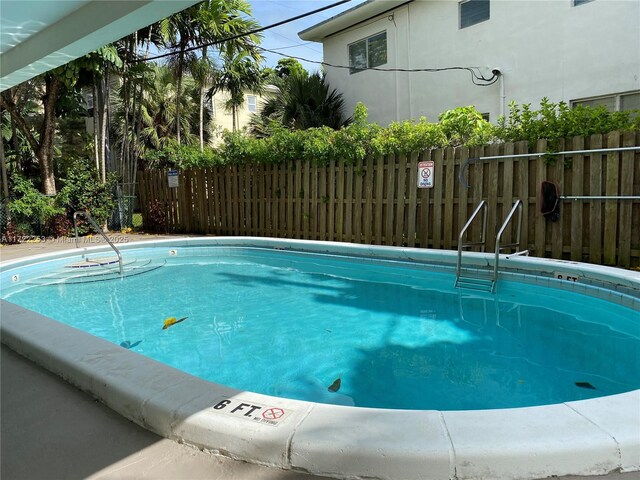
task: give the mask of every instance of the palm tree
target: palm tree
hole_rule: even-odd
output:
[[[198,45],[221,42],[216,45],[218,51],[227,54],[240,51],[245,51],[255,60],[259,60],[260,56],[255,46],[261,37],[254,35],[248,35],[228,41],[220,42],[227,38],[251,31],[257,27],[257,22],[242,15],[251,15],[251,9],[249,3],[244,0],[207,0],[171,16],[159,22],[158,29],[162,42],[162,46],[174,52],[169,62],[175,72],[177,80],[176,113],[177,118],[176,127],[177,142],[181,144],[181,114],[182,76],[189,66],[196,65],[195,61],[196,57],[195,53],[190,49]],[[203,56],[208,56],[205,49]]]
[[[222,67],[214,76],[213,81],[213,85],[208,93],[208,99],[214,96],[216,92],[223,91],[228,92],[230,98],[226,104],[226,108],[232,112],[232,117],[233,131],[238,130],[238,109],[244,102],[244,95],[246,91],[258,93],[262,93],[264,86],[264,80],[261,69],[254,59],[245,52],[242,52],[236,55],[224,54]]]
[[[331,90],[324,76],[319,73],[296,72],[276,83],[280,92],[267,99],[260,114],[252,119],[252,128],[255,133],[266,133],[269,123],[275,121],[288,128],[299,130],[324,126],[337,129],[348,123],[351,119],[345,119],[343,114],[344,106],[343,96],[335,90]]]
[[[142,124],[141,135],[144,142],[144,148],[162,149],[170,144],[178,122],[181,122],[181,129],[185,134],[185,143],[194,143],[195,137],[190,131],[190,118],[195,110],[193,102],[186,96],[181,96],[180,103],[182,111],[188,115],[182,115],[178,118],[177,111],[177,80],[171,68],[156,65],[152,76],[154,84],[147,86],[144,92],[141,104],[141,120]],[[190,77],[185,77],[184,85],[189,93],[193,93],[194,85]]]

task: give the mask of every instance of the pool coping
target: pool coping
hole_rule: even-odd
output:
[[[553,475],[600,475],[615,471],[640,471],[640,390],[612,396],[539,407],[476,411],[415,411],[354,408],[290,400],[231,389],[195,377],[3,300],[0,328],[2,343],[89,393],[125,417],[162,436],[245,461],[341,478],[421,479],[466,478],[542,478]],[[139,242],[123,245],[121,249],[215,245],[255,246],[446,263],[455,262],[455,253],[404,248],[245,237],[212,237]],[[586,278],[640,290],[640,274],[586,264],[505,257],[503,266],[520,271],[535,267],[553,273],[558,268],[579,272]],[[276,426],[244,418],[250,406],[231,414],[232,407],[242,404],[280,409],[286,413]],[[0,264],[2,270],[79,253],[75,250],[41,255]],[[466,257],[479,266],[486,265],[487,255],[477,254]],[[109,250],[106,245],[81,249],[89,254]],[[226,408],[213,409],[223,398],[234,402]]]

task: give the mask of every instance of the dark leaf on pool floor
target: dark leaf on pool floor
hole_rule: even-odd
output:
[[[589,389],[593,389],[595,390],[596,388],[588,382],[575,382],[575,385],[581,388]]]
[[[336,392],[340,389],[341,385],[341,380],[342,379],[338,378],[328,387],[328,390],[332,392]]]
[[[140,341],[133,342],[133,343],[127,340],[120,343],[120,346],[124,348],[130,349],[135,347],[141,343],[141,339]]]

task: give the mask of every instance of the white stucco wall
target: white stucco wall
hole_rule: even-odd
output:
[[[640,0],[597,0],[574,7],[572,0],[491,0],[490,20],[462,29],[458,28],[458,0],[417,0],[393,11],[361,23],[324,39],[324,58],[329,64],[348,65],[348,44],[385,30],[387,34],[388,63],[380,68],[435,68],[457,66],[481,67],[486,77],[491,76],[491,69],[497,67],[504,73],[505,102],[532,103],[536,108],[544,95],[555,102],[640,89]],[[332,87],[345,94],[347,112],[360,100],[368,106],[370,120],[385,125],[392,121],[425,116],[433,122],[442,111],[459,106],[474,105],[482,112],[488,112],[493,122],[501,112],[500,82],[488,87],[473,86],[469,72],[411,73],[366,71],[350,74],[348,69],[325,68]]]

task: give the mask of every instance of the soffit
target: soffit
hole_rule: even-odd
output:
[[[75,59],[198,2],[197,0],[0,0],[0,92]]]

